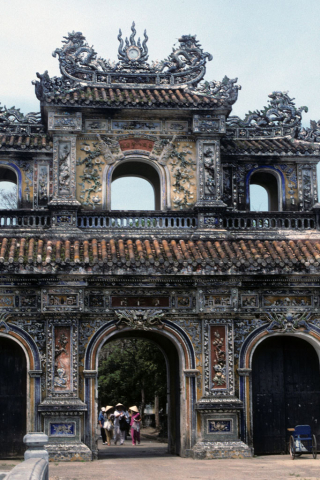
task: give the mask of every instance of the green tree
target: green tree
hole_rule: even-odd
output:
[[[165,409],[167,378],[165,359],[159,348],[149,341],[131,338],[129,339],[123,339],[108,343],[102,348],[100,355],[100,361],[98,381],[99,389],[99,401],[102,406],[107,405],[115,405],[120,402],[127,406],[137,405],[142,411],[146,403],[153,404],[156,396],[159,397],[159,408]]]

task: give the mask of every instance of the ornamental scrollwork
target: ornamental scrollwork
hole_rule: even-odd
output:
[[[266,330],[269,332],[275,331],[281,333],[285,333],[298,331],[302,329],[309,331],[310,329],[308,322],[311,316],[311,312],[297,313],[289,311],[284,313],[267,312],[267,319],[270,323]]]
[[[118,321],[116,325],[119,330],[125,327],[129,327],[133,329],[144,330],[151,330],[156,327],[156,328],[161,329],[165,327],[161,319],[165,314],[162,310],[151,310],[116,310],[115,313],[118,317]]]

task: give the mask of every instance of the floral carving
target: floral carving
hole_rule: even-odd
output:
[[[101,149],[98,143],[94,143],[92,146],[85,142],[83,142],[80,150],[86,153],[85,159],[78,159],[77,165],[84,165],[83,173],[80,177],[82,181],[79,185],[82,188],[80,198],[82,201],[83,205],[93,206],[101,202],[101,198],[97,194],[102,191],[101,174],[102,170],[101,165],[105,164],[105,161],[101,153]]]
[[[194,160],[189,155],[191,155],[190,145],[186,145],[179,149],[172,143],[166,153],[171,159],[169,162],[172,167],[172,177],[173,182],[172,185],[174,194],[173,202],[174,206],[179,209],[184,209],[193,205],[194,201],[194,189],[195,183],[191,180],[195,178],[193,173],[196,168]],[[178,148],[179,144],[177,144]]]

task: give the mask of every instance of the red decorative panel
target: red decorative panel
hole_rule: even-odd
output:
[[[130,138],[128,139],[120,140],[119,142],[121,150],[123,151],[130,150],[145,150],[151,152],[153,148],[154,144],[154,142],[152,141],[140,138]]]
[[[212,389],[223,389],[227,388],[227,371],[226,360],[227,354],[226,347],[227,345],[226,340],[226,336],[227,332],[225,326],[219,325],[221,326],[211,326],[210,338],[211,350],[211,367]]]
[[[70,378],[71,374],[71,360],[70,337],[70,327],[66,326],[56,326],[55,329],[55,350],[54,373],[54,389],[60,391],[70,390],[71,386],[71,382]]]

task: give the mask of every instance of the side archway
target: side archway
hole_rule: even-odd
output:
[[[288,433],[287,429],[301,423],[310,424],[320,441],[320,430],[318,426],[318,413],[320,405],[320,361],[320,330],[315,326],[309,323],[309,330],[292,331],[279,333],[268,330],[269,325],[259,327],[248,336],[243,345],[240,354],[238,372],[240,376],[240,397],[243,402],[244,408],[241,423],[242,438],[253,448],[256,454],[286,453],[287,449]]]
[[[196,426],[196,418],[194,408],[196,392],[195,378],[189,377],[184,373],[189,370],[195,368],[195,356],[193,347],[186,333],[178,326],[167,320],[163,320],[163,329],[153,328],[148,330],[127,328],[118,329],[114,320],[99,329],[89,342],[85,356],[84,384],[85,388],[84,396],[88,411],[85,428],[85,442],[92,451],[94,456],[97,456],[97,444],[95,432],[98,404],[97,385],[98,359],[100,350],[106,342],[126,337],[131,337],[149,340],[158,345],[164,354],[168,368],[168,381],[167,385],[168,397],[168,452],[184,456],[186,455],[186,450],[191,448],[195,444]]]
[[[246,198],[247,210],[250,210],[251,205],[250,192],[250,185],[256,185],[262,187],[267,192],[268,200],[268,207],[267,211],[282,211],[285,204],[285,182],[283,173],[271,166],[260,166],[249,171],[246,178]]]
[[[8,456],[21,456],[24,450],[23,437],[27,432],[34,431],[39,431],[40,427],[39,417],[37,412],[37,408],[40,402],[41,388],[40,382],[41,374],[41,363],[39,351],[33,339],[24,331],[18,327],[1,320],[0,325],[0,382],[1,426],[1,441],[0,458],[8,458]],[[14,429],[14,418],[18,419],[18,423]],[[6,428],[8,430],[9,436],[5,435]],[[9,441],[11,434],[14,438]]]

